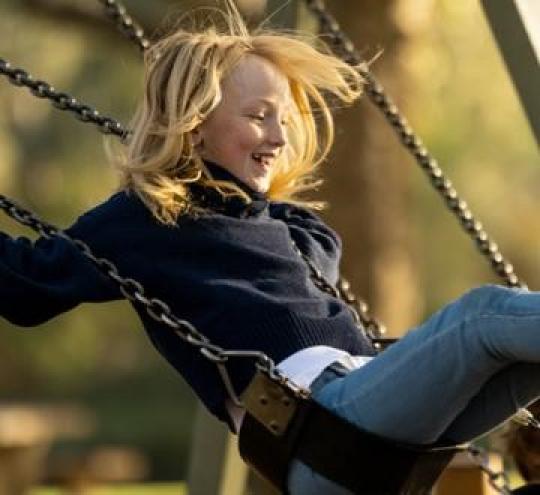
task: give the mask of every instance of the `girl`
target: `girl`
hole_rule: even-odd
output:
[[[315,400],[360,427],[390,439],[424,445],[441,440],[463,442],[482,435],[540,396],[540,294],[491,286],[476,289],[449,305],[380,355],[357,327],[347,305],[316,287],[300,250],[330,282],[337,283],[341,241],[311,210],[322,205],[299,200],[297,195],[318,185],[313,175],[329,151],[334,136],[328,97],[350,103],[360,96],[362,81],[356,69],[295,36],[261,31],[250,35],[231,6],[226,29],[180,30],[156,43],[146,54],[145,95],[134,120],[125,159],[120,166],[123,181],[119,192],[80,218],[66,233],[87,243],[95,253],[114,262],[121,272],[140,282],[148,294],[168,302],[174,314],[191,322],[213,342],[227,349],[258,349],[270,356],[293,382],[312,389]],[[115,284],[99,272],[72,244],[62,238],[40,239],[34,243],[0,234],[0,315],[21,326],[36,325],[83,302],[106,301],[123,297]],[[214,365],[134,304],[153,344],[193,388],[209,410],[236,430],[243,415],[229,400]],[[288,484],[292,494],[319,493],[343,495],[346,491],[295,460],[291,467]],[[229,367],[235,389],[242,392],[253,375],[252,365],[235,362]]]

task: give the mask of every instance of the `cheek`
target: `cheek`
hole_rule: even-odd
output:
[[[231,151],[238,153],[247,153],[251,154],[255,148],[260,144],[260,132],[252,126],[240,125],[235,125],[230,127],[223,133],[224,142]]]

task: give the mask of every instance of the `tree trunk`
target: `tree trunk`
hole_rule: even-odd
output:
[[[356,293],[367,300],[373,313],[388,325],[390,334],[395,335],[418,319],[422,309],[414,263],[410,247],[411,236],[406,199],[410,161],[383,117],[365,98],[360,103],[349,109],[340,112],[336,120],[336,143],[328,164],[322,169],[327,180],[322,195],[330,201],[330,210],[324,215],[341,235],[344,242],[344,257],[342,271],[349,278]],[[328,3],[328,7],[367,61],[382,48],[384,52],[371,67],[376,76],[387,89],[400,108],[404,107],[407,90],[407,74],[399,59],[407,41],[405,34],[400,31],[393,16],[398,0],[344,0]]]

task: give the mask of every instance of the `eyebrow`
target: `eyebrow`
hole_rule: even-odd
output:
[[[277,106],[276,101],[266,98],[254,98],[256,99],[250,101],[245,105],[249,106],[261,103],[271,108],[276,108]],[[286,106],[288,111],[292,106],[292,101],[288,101]]]

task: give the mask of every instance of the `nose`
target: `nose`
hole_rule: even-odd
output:
[[[287,136],[287,131],[286,127],[283,123],[276,121],[269,130],[268,137],[268,142],[273,146],[278,148],[282,148],[286,145],[288,141]]]

